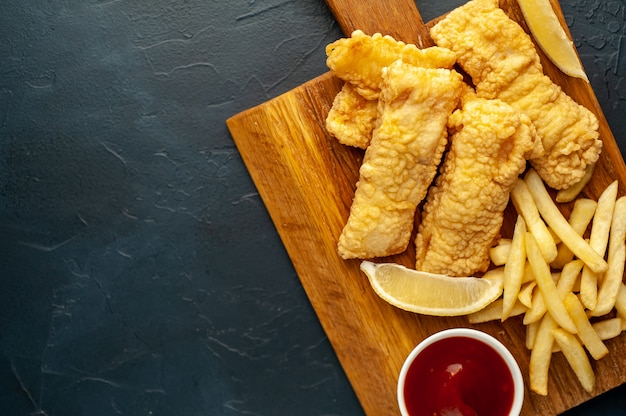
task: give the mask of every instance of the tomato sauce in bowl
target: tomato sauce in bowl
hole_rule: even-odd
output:
[[[398,386],[398,400],[403,416],[506,416],[519,415],[523,399],[523,380],[518,365],[508,350],[498,341],[486,333],[466,328],[458,328],[440,332],[431,336],[418,345],[408,357],[401,371]]]

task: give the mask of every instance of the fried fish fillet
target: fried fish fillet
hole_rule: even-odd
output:
[[[333,74],[345,81],[349,82],[355,87],[357,92],[366,99],[371,100],[377,99],[380,92],[380,87],[383,80],[382,69],[399,59],[408,64],[426,68],[451,68],[455,64],[456,56],[452,51],[439,47],[433,47],[420,49],[415,45],[397,41],[391,36],[384,36],[379,33],[369,36],[357,29],[347,38],[340,39],[326,46],[327,65]]]
[[[383,81],[379,100],[378,121],[370,144],[365,153],[355,194],[348,220],[339,238],[338,251],[342,258],[368,258],[386,256],[404,251],[408,245],[413,226],[417,205],[423,200],[434,177],[447,141],[446,122],[458,103],[462,89],[462,77],[458,72],[445,69],[429,69],[416,67],[397,60],[383,71]]]
[[[377,116],[377,100],[368,100],[358,94],[352,84],[346,82],[335,98],[332,106],[326,119],[326,128],[329,133],[336,137],[339,142],[343,144],[364,149],[369,145],[371,139]]]
[[[567,95],[545,75],[536,50],[531,39],[518,24],[509,18],[498,6],[498,0],[472,0],[451,12],[441,21],[432,28],[430,34],[437,45],[453,50],[461,67],[471,76],[479,97],[502,100],[528,115],[535,126],[543,144],[544,153],[531,158],[531,163],[546,183],[553,188],[562,189],[569,187],[583,178],[587,165],[597,162],[602,146],[598,131],[598,120],[592,112],[578,104]]]
[[[450,149],[446,156],[435,185],[430,190],[424,206],[416,240],[416,269],[455,276],[470,276],[480,271],[485,271],[489,264],[489,249],[499,234],[510,193],[519,175],[525,170],[527,153],[533,148],[536,135],[535,129],[528,117],[502,101],[463,97],[463,108],[455,111],[449,118],[448,125],[451,132]]]

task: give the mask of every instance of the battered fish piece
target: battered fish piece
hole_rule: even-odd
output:
[[[426,68],[452,68],[456,60],[455,54],[450,50],[438,47],[419,49],[415,44],[406,44],[388,35],[384,36],[379,33],[369,36],[357,29],[347,38],[340,39],[326,46],[327,59],[326,63],[332,73],[343,80],[351,83],[360,95],[369,100],[376,100],[380,93],[381,84],[383,80],[382,69],[399,59],[408,64]]]
[[[412,231],[417,205],[423,200],[434,177],[447,141],[446,122],[458,103],[462,89],[463,78],[458,72],[445,69],[429,69],[416,67],[397,60],[383,71],[383,81],[380,95],[377,124],[370,145],[366,150],[348,220],[339,238],[338,251],[342,258],[368,258],[392,255],[404,251],[408,245]]]
[[[526,155],[534,145],[536,132],[528,117],[500,100],[468,99],[464,96],[462,109],[456,111],[449,117],[448,126],[451,132],[450,147],[435,185],[430,189],[416,237],[416,269],[455,276],[471,276],[478,272],[486,270],[490,263],[489,249],[498,237],[511,190],[526,166]]]
[[[431,36],[437,45],[453,50],[461,67],[471,76],[479,97],[502,100],[528,115],[533,123],[543,143],[544,153],[531,157],[531,164],[550,187],[564,190],[582,179],[588,165],[597,162],[602,146],[598,131],[598,121],[594,114],[574,101],[568,96],[544,74],[537,52],[531,39],[518,24],[509,18],[498,6],[498,0],[472,0],[451,12],[441,21],[431,29]]]
[[[367,100],[357,93],[355,89],[351,84],[346,82],[335,98],[326,120],[326,128],[329,133],[336,137],[339,142],[343,144],[364,149],[369,145],[375,125],[377,117],[377,100]]]

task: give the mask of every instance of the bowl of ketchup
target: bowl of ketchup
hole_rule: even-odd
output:
[[[524,396],[524,385],[520,368],[509,350],[495,338],[484,332],[467,328],[453,328],[436,333],[421,341],[408,356],[401,370],[398,381],[398,402],[402,416],[518,416],[521,410]]]

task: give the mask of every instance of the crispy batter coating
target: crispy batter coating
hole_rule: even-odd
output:
[[[347,38],[340,39],[326,46],[327,65],[336,76],[354,85],[358,93],[367,99],[373,100],[378,98],[382,81],[382,69],[399,59],[408,64],[426,68],[452,68],[456,59],[455,54],[450,50],[438,47],[420,49],[416,46],[399,41],[388,35],[384,36],[379,33],[369,36],[357,29]]]
[[[335,98],[326,120],[326,128],[329,133],[336,137],[339,142],[343,144],[364,149],[369,145],[375,125],[377,117],[377,100],[367,100],[357,93],[355,89],[351,84],[346,82]]]
[[[430,189],[416,238],[416,269],[455,276],[470,276],[480,271],[485,271],[489,264],[489,249],[497,238],[503,221],[503,214],[508,202],[510,193],[519,175],[526,167],[526,154],[533,146],[535,130],[528,117],[501,100],[471,99],[463,100],[463,107],[450,116],[448,126],[451,131],[450,147],[435,185]]]
[[[404,251],[408,245],[413,226],[416,208],[425,196],[434,177],[447,141],[446,125],[448,117],[456,107],[462,90],[462,76],[455,71],[444,69],[425,69],[406,64],[398,60],[383,71],[384,80],[380,94],[377,126],[374,131],[371,143],[365,154],[355,195],[348,220],[339,238],[338,251],[343,258],[368,258],[391,255]]]
[[[498,0],[473,0],[447,14],[446,18],[433,27],[430,32],[437,45],[451,49],[456,53],[459,64],[471,77],[476,87],[477,96],[485,98],[497,98],[526,113],[532,121],[543,143],[544,154],[532,157],[531,162],[544,181],[550,186],[557,189],[567,188],[583,178],[587,165],[597,162],[602,145],[598,131],[598,122],[594,114],[571,99],[545,75],[532,40],[517,23],[510,19],[498,6]]]

